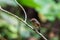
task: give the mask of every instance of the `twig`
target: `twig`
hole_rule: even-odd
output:
[[[25,10],[22,6],[21,4],[20,4],[15,0],[16,4],[20,6],[23,11],[25,15],[25,23],[27,20],[27,14]]]
[[[7,13],[8,14],[16,18],[24,23],[32,29],[34,28],[32,27],[26,22],[22,19],[15,15],[10,12],[7,11],[1,8],[1,7],[0,5],[0,10]]]
[[[0,5],[0,10],[7,13],[8,14],[16,18],[24,23],[30,28],[34,31],[39,35],[41,36],[46,40],[48,40],[44,37],[46,36],[44,36],[35,29],[30,25],[22,19],[15,15],[1,8],[1,7]]]

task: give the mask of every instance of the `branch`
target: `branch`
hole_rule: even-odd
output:
[[[39,33],[37,29],[35,29],[25,21],[17,16],[1,8],[1,7],[0,5],[0,10],[16,18],[24,23],[30,28],[37,33],[37,34],[41,36],[46,40],[48,40],[44,37],[46,36],[44,36],[40,33]]]
[[[23,11],[25,15],[25,23],[27,20],[27,14],[25,10],[22,6],[21,4],[20,4],[15,0],[16,4],[20,6]]]

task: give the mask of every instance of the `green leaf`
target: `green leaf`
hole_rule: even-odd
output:
[[[56,14],[60,13],[59,10],[60,10],[60,6],[57,4],[56,4],[54,0],[17,0],[19,3],[25,6],[27,6],[35,9],[37,12],[42,14],[45,15],[46,19],[50,21],[54,21],[56,16],[58,16]],[[47,14],[48,16],[46,16]],[[52,16],[52,14],[53,14],[53,15]],[[50,15],[51,16],[49,16],[49,15]]]
[[[12,25],[16,27],[20,24],[17,23],[19,23],[17,19],[14,17],[2,11],[0,11],[1,18],[5,20],[7,23]]]
[[[19,3],[25,6],[26,6],[36,9],[38,11],[40,11],[40,9],[45,7],[45,5],[55,4],[54,3],[54,1],[52,0],[17,0]]]
[[[34,1],[36,0],[17,0],[19,3],[25,6],[32,7],[32,8],[41,7]]]
[[[54,21],[55,19],[55,15],[51,13],[49,14],[45,14],[46,19],[50,21]]]
[[[0,19],[0,27],[2,27],[7,26],[7,22],[2,19]]]
[[[17,33],[18,32],[17,28],[12,25],[9,25],[8,30],[12,32],[13,33]]]
[[[19,34],[10,32],[7,30],[5,30],[5,33],[8,37],[9,38],[13,39],[18,37],[18,35]]]
[[[58,12],[57,17],[60,21],[60,13],[59,14]]]

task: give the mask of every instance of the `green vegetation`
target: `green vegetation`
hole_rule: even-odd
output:
[[[0,0],[0,5],[2,8],[3,9],[0,8],[0,39],[3,40],[41,40],[45,39],[41,37],[43,36],[39,35],[39,33],[36,33],[36,31],[37,30],[41,32],[44,36],[46,38],[49,40],[60,40],[60,33],[59,35],[60,31],[59,32],[60,28],[60,1],[58,0],[17,0],[17,1],[19,4],[17,4],[15,0]],[[21,4],[26,11],[27,15],[28,19],[27,17],[27,22],[24,21],[25,17],[24,19],[24,15],[23,11],[19,5],[20,4]],[[37,29],[35,30],[33,29]]]

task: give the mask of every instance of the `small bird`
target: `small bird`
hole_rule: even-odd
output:
[[[35,18],[33,18],[29,21],[31,21],[35,27],[34,28],[38,30],[40,33],[40,26],[41,26],[39,21]]]

